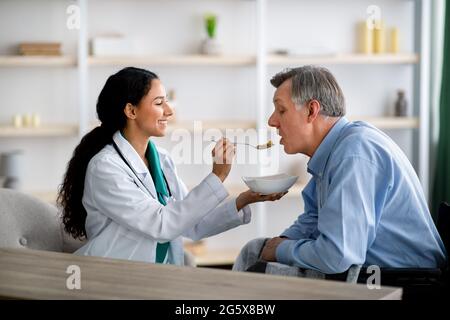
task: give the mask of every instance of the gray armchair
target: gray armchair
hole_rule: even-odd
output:
[[[14,190],[8,189],[0,188],[0,247],[19,248],[27,248],[31,249],[61,252],[72,253],[85,243],[75,239],[65,232],[59,215],[56,207],[46,203],[29,195]],[[185,251],[184,258],[185,265],[195,267],[195,261],[192,255]]]
[[[0,188],[0,247],[27,248],[31,249],[52,251],[72,253],[84,244],[82,241],[76,240],[66,233],[63,228],[56,207],[46,203],[29,195],[14,190],[8,189]]]

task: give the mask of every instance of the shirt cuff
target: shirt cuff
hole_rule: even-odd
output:
[[[210,173],[204,180],[213,192],[214,194],[217,198],[219,202],[223,201],[224,199],[228,197],[228,192],[224,186],[222,182],[214,173]]]
[[[233,216],[238,218],[239,220],[239,224],[248,224],[251,220],[251,210],[249,205],[244,206],[240,211],[237,211],[236,202],[236,198],[234,197],[229,200],[227,204],[228,208],[227,212],[230,212]]]
[[[276,250],[276,256],[277,262],[284,264],[291,265],[292,265],[294,261],[292,253],[294,247],[297,241],[295,240],[285,240],[279,244]]]
[[[298,231],[296,234],[296,232],[289,229],[286,229],[285,231],[280,234],[280,236],[282,236],[286,237],[290,239],[298,239]]]

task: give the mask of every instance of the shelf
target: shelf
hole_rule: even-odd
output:
[[[76,58],[71,56],[21,56],[0,56],[0,67],[26,67],[37,66],[35,67],[44,66],[53,66],[58,67],[62,66],[67,67],[76,65]]]
[[[255,56],[247,55],[219,55],[215,56],[199,55],[167,55],[163,56],[125,56],[109,57],[91,56],[87,59],[90,66],[118,66],[141,65],[164,66],[239,66],[254,65],[256,64],[256,60]]]
[[[256,65],[256,57],[252,55],[226,55],[222,56],[190,55],[169,55],[165,56],[131,56],[103,57],[91,56],[87,59],[90,66],[118,66],[141,65],[166,66],[248,66]],[[338,55],[295,56],[273,55],[267,55],[267,61],[268,65],[293,65],[316,64],[413,64],[418,63],[419,59],[417,54],[382,54],[378,55],[354,54],[336,54]],[[40,66],[76,66],[77,62],[76,58],[72,56],[0,56],[0,67],[17,67]]]
[[[237,249],[228,248],[230,249],[207,249],[204,253],[198,254],[193,254],[194,260],[198,267],[211,267],[221,265],[233,265],[241,249],[235,248]]]
[[[349,120],[354,121],[358,120],[367,122],[380,129],[414,129],[419,128],[419,119],[416,117],[378,117],[356,116],[348,116]]]
[[[176,130],[185,129],[191,132],[196,132],[202,130],[215,129],[224,130],[228,129],[233,130],[241,129],[245,130],[250,129],[256,129],[256,121],[232,120],[219,121],[221,120],[191,121],[183,121],[169,122],[167,129],[167,132],[170,133]]]
[[[127,66],[131,64],[150,65],[183,66],[193,65],[216,66],[235,66],[256,65],[256,57],[249,55],[212,56],[200,55],[170,55],[168,56],[134,56],[112,57],[88,57],[89,64],[93,66]],[[296,56],[272,55],[267,55],[267,63],[270,65],[276,65],[293,64],[297,65],[312,64],[413,64],[418,63],[419,59],[418,54],[381,54],[377,55],[359,54],[337,54],[334,55]]]
[[[416,54],[338,54],[334,55],[327,55],[305,56],[295,56],[273,55],[269,55],[267,59],[268,65],[296,65],[319,64],[415,64],[419,62],[419,56]]]
[[[222,131],[227,129],[232,130],[242,129],[245,130],[252,129],[256,129],[256,121],[234,120],[227,120],[223,121],[219,120],[196,121],[192,120],[190,121],[177,121],[171,122],[169,121],[166,132],[166,135],[173,133],[176,130],[186,130],[190,132],[199,132],[204,131],[210,129],[218,129]],[[91,130],[100,125],[100,122],[92,122],[89,126]]]
[[[17,128],[13,126],[0,126],[0,138],[11,137],[28,137],[32,138],[37,137],[59,137],[76,136],[78,133],[78,125],[42,125],[38,127],[25,127]]]
[[[18,128],[11,126],[0,126],[0,137],[55,137],[74,136],[78,134],[78,125],[42,125],[39,127],[26,127]],[[179,129],[185,129],[191,132],[201,130],[215,129],[224,130],[228,129],[233,130],[242,129],[244,130],[256,128],[256,121],[231,120],[226,121],[202,121],[201,126],[193,121],[185,121],[169,123],[167,132],[170,133]],[[353,121],[360,120],[368,122],[379,128],[390,129],[398,129],[419,128],[419,119],[416,117],[378,117],[352,116],[348,118]],[[98,124],[92,124],[93,129]]]

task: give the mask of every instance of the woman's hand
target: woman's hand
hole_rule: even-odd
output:
[[[248,191],[243,192],[237,197],[236,202],[236,207],[238,211],[242,209],[245,206],[249,204],[257,202],[270,201],[274,201],[278,200],[286,194],[288,193],[288,191],[280,193],[274,193],[266,195],[263,195],[259,193],[254,192],[250,190],[246,190]]]
[[[235,145],[231,143],[228,139],[222,137],[216,144],[212,151],[213,163],[213,167],[212,172],[220,178],[222,182],[226,179],[231,169],[231,165],[235,154]]]

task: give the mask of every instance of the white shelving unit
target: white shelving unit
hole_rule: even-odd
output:
[[[415,129],[419,128],[420,122],[418,117],[377,117],[355,116],[348,116],[349,120],[354,121],[364,121],[369,123],[380,129]]]
[[[110,57],[88,56],[87,62],[89,66],[108,66],[123,67],[135,64],[140,65],[169,66],[255,66],[257,62],[256,56],[248,55],[228,55],[215,56],[193,55],[171,55],[167,56],[124,56]],[[267,55],[267,65],[294,65],[317,64],[414,64],[419,62],[419,56],[416,54],[385,54],[375,55],[353,54],[338,54],[340,55],[318,56],[299,56]],[[39,67],[74,67],[78,64],[75,56],[0,56],[0,67],[28,67],[32,66]]]
[[[246,56],[245,55],[237,56],[215,56],[193,55],[171,55],[167,56],[135,56],[113,57],[102,57],[90,56],[87,63],[91,66],[118,66],[141,65],[164,66],[250,66],[255,65],[256,61],[255,57],[250,55]]]
[[[0,126],[0,138],[10,138],[19,137],[23,138],[52,137],[72,137],[78,134],[79,129],[78,125],[56,124],[45,124],[37,127],[27,127],[19,128],[11,126]]]
[[[235,56],[226,56],[181,55],[174,55],[170,56],[135,56],[113,57],[102,57],[90,56],[87,63],[91,66],[128,66],[133,64],[158,66],[162,65],[167,66],[254,66],[257,62],[256,56],[247,55]],[[290,64],[294,65],[317,64],[414,64],[419,62],[419,58],[417,54],[341,54],[337,55],[317,56],[295,56],[273,55],[267,55],[267,65],[285,65]]]
[[[266,62],[270,65],[296,65],[294,66],[311,64],[322,65],[352,64],[364,64],[368,65],[373,64],[414,64],[419,62],[419,56],[416,54],[397,54],[341,54],[317,56],[293,56],[273,55],[269,55]]]
[[[256,129],[256,121],[230,120],[225,121],[219,120],[207,120],[205,121],[181,121],[169,122],[166,132],[166,135],[170,135],[175,131],[182,129],[186,130],[190,132],[200,133],[203,131],[211,129],[217,129],[221,131],[242,129],[245,130],[252,129]],[[89,131],[100,124],[97,122],[89,124]],[[0,136],[1,134],[1,126],[0,128]]]
[[[207,120],[209,121],[201,121],[201,127],[197,126],[195,121],[180,121],[169,124],[167,132],[169,134],[176,130],[181,129],[186,129],[193,132],[195,131],[213,129],[218,129],[222,131],[228,129],[232,130],[241,129],[247,130],[248,129],[256,129],[256,121],[247,121],[237,120],[233,121],[231,120],[227,121],[223,121],[219,120],[215,121]]]
[[[93,127],[92,120],[89,116],[89,112],[92,107],[89,103],[90,90],[92,90],[89,74],[95,69],[108,68],[117,68],[132,65],[170,68],[185,67],[199,67],[205,73],[210,67],[216,71],[216,67],[233,68],[251,68],[255,69],[254,90],[256,110],[251,119],[242,120],[224,119],[206,121],[202,123],[203,130],[214,128],[225,129],[258,129],[260,141],[267,140],[263,129],[267,128],[267,112],[271,102],[267,100],[267,85],[269,77],[269,68],[274,67],[298,66],[307,64],[349,66],[356,68],[370,66],[387,65],[393,68],[411,68],[414,86],[413,113],[410,117],[352,116],[350,120],[364,120],[382,129],[391,130],[411,130],[415,133],[414,164],[427,194],[428,188],[428,142],[429,120],[428,102],[429,64],[429,20],[430,0],[407,0],[414,4],[414,48],[414,52],[397,54],[366,55],[350,53],[308,56],[278,55],[269,54],[268,31],[268,6],[269,0],[254,0],[255,17],[253,35],[256,40],[254,52],[246,54],[226,54],[219,56],[206,56],[195,54],[142,55],[138,56],[107,57],[89,56],[88,51],[89,44],[88,31],[90,23],[87,18],[89,9],[88,0],[79,0],[75,2],[80,9],[82,19],[76,42],[77,51],[72,55],[49,57],[0,56],[0,68],[40,67],[44,68],[62,67],[75,68],[77,76],[78,119],[75,124],[59,125],[43,125],[38,128],[14,128],[10,126],[0,126],[0,139],[19,137],[27,138],[40,137],[81,137]],[[255,207],[260,213],[254,215],[258,228],[258,235],[265,235],[268,227],[264,205],[258,203]],[[195,132],[194,121],[181,121],[170,124],[168,134],[181,127]],[[45,190],[33,192],[45,199],[54,199],[54,192]],[[230,186],[231,194],[236,194],[245,187],[234,182]],[[290,198],[298,197],[302,186],[298,185],[288,194]],[[220,74],[213,73],[211,77],[220,77]],[[264,170],[260,168],[259,174],[265,174]],[[343,6],[348,5],[350,1],[346,1]],[[123,5],[127,5],[127,1],[123,1]]]
[[[0,67],[72,67],[76,66],[76,58],[73,56],[0,56]]]

